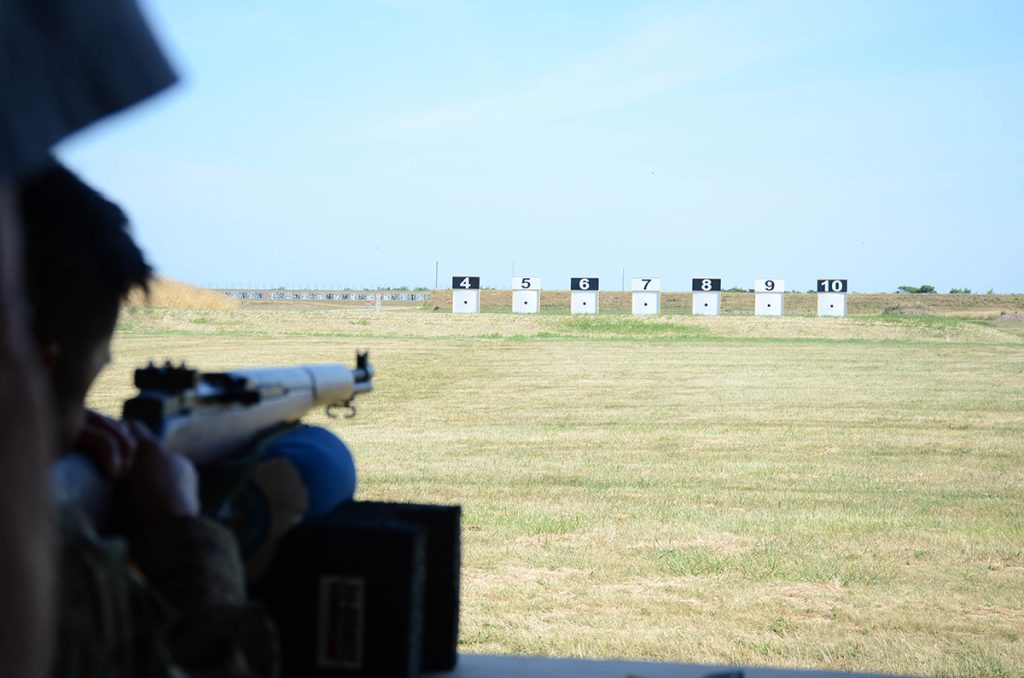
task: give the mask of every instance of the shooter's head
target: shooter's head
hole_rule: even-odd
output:
[[[42,359],[49,371],[62,428],[61,434],[65,445],[74,440],[82,424],[86,393],[110,357],[110,342],[117,320],[120,305],[128,293],[136,287],[145,290],[153,272],[127,231],[127,218],[120,208],[89,187],[63,166],[55,164],[24,181],[18,195],[24,231],[26,287],[34,318],[33,329]]]

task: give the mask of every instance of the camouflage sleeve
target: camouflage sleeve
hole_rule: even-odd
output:
[[[277,637],[267,614],[261,608],[246,603],[238,554],[230,536],[220,526],[202,519],[181,519],[158,525],[132,544],[151,578],[144,577],[132,564],[123,540],[99,538],[83,518],[64,514],[61,527],[61,574],[58,646],[53,674],[62,678],[83,678],[95,676],[162,678],[266,677],[278,675]]]
[[[247,602],[244,570],[235,536],[221,524],[205,518],[177,518],[164,521],[133,540],[132,549],[152,586],[173,609],[176,621],[168,635],[168,642],[175,660],[192,667],[219,667],[234,675],[277,675],[278,654],[275,631],[267,613],[261,606]]]

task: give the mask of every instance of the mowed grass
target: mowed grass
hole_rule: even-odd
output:
[[[1015,676],[1024,672],[1024,337],[1012,328],[928,317],[796,318],[463,317],[423,312],[295,311],[243,307],[227,311],[134,309],[124,318],[115,342],[114,361],[93,391],[92,404],[111,413],[131,394],[130,369],[149,360],[182,359],[203,369],[352,360],[355,347],[368,348],[378,370],[377,391],[360,401],[356,419],[335,421],[317,413],[307,420],[330,427],[351,444],[360,470],[359,498],[461,504],[464,508],[461,651],[815,667],[932,675]]]

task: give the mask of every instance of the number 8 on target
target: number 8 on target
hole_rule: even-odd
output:
[[[721,278],[692,278],[693,301],[692,310],[693,315],[703,315],[716,316],[720,314],[721,298]]]

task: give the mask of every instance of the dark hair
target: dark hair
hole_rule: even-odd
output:
[[[18,200],[24,235],[26,287],[34,315],[34,329],[38,339],[73,342],[78,338],[96,339],[113,331],[119,306],[129,292],[138,287],[146,291],[153,271],[126,230],[128,221],[123,211],[87,185],[65,167],[55,164],[30,177],[19,186]]]

